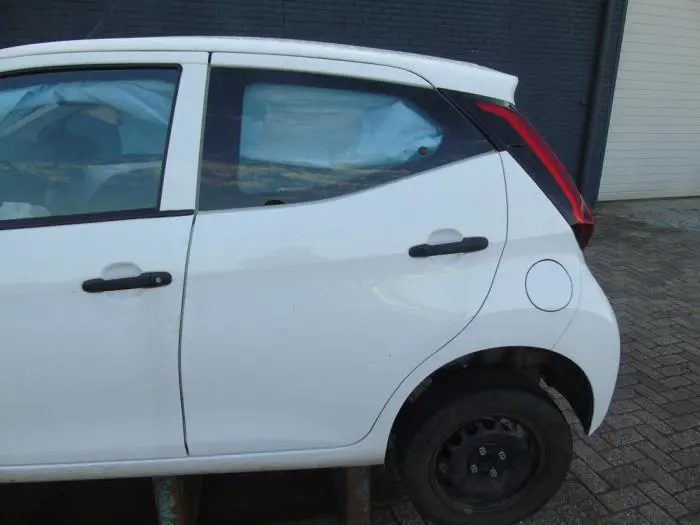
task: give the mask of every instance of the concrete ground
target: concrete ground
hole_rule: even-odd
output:
[[[570,475],[561,491],[547,507],[527,521],[526,525],[623,524],[700,524],[700,199],[607,204],[598,207],[598,229],[585,255],[619,315],[623,344],[623,354],[618,386],[611,410],[602,428],[593,438],[586,438],[576,429],[575,457]],[[50,523],[91,524],[155,524],[149,480],[119,480],[115,481],[39,485],[37,490],[29,486],[0,486],[0,523],[29,525]],[[219,485],[215,476],[205,498],[201,525],[242,523],[230,505],[236,500],[246,499],[247,512],[261,520],[273,501],[305,499],[303,514],[332,511],[332,494],[327,483],[310,473],[290,473],[284,477],[230,477]],[[404,502],[374,510],[374,525],[424,524],[408,502]],[[307,481],[317,488],[293,495],[285,488],[299,487]],[[241,488],[258,493],[257,497],[242,496]]]

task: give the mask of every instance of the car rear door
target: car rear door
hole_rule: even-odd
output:
[[[504,180],[500,158],[483,136],[424,80],[408,71],[375,65],[292,57],[214,53],[211,64],[198,209],[190,253],[182,338],[182,376],[188,448],[192,456],[339,447],[359,441],[370,430],[384,403],[411,370],[463,330],[477,313],[489,291],[506,239],[507,219]]]
[[[135,53],[101,52],[31,56],[0,61],[0,243],[4,248],[0,257],[0,337],[3,341],[0,371],[0,466],[56,464],[179,457],[185,454],[178,371],[179,331],[187,252],[194,212],[199,151],[198,145],[207,71],[208,53]]]

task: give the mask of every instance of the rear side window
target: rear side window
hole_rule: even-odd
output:
[[[215,68],[211,74],[205,132],[199,204],[200,211],[313,201],[355,192],[492,150],[491,145],[476,128],[435,91],[393,84],[323,75],[276,71]]]

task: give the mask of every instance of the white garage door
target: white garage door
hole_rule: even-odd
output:
[[[600,200],[700,195],[700,0],[630,0],[624,34],[600,192]]]

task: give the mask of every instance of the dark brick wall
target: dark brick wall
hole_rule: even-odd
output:
[[[365,45],[417,52],[471,61],[520,76],[517,103],[551,143],[569,169],[576,174],[581,160],[586,126],[586,103],[591,92],[605,0],[198,0],[0,0],[0,47],[38,41],[83,37],[92,31],[95,37],[195,34],[220,34],[287,37]],[[613,71],[611,67],[607,70],[605,106],[598,118],[608,118]],[[621,13],[616,13],[615,30],[621,30]],[[602,159],[603,149],[601,136],[598,152]]]

